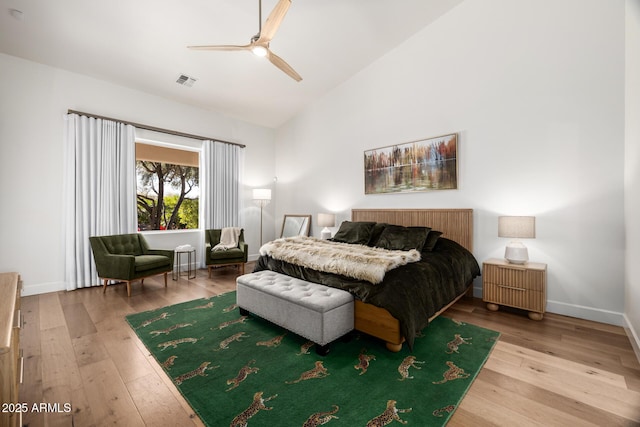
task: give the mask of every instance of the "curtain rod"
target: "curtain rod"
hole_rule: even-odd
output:
[[[178,136],[201,140],[211,140],[229,144],[239,146],[243,148],[247,147],[243,144],[222,140],[218,138],[212,138],[166,129],[156,127],[133,122],[87,113],[69,109],[67,114],[76,114],[94,118],[113,121],[131,125],[137,128],[158,132]]]

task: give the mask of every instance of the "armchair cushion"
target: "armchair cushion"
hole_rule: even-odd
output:
[[[244,251],[239,248],[234,248],[223,251],[215,251],[210,254],[210,258],[213,262],[213,260],[235,260],[240,259],[240,260],[244,259]]]
[[[171,270],[171,260],[167,256],[159,255],[140,255],[135,257],[135,271],[140,272],[152,270],[158,268],[162,268],[167,267]]]

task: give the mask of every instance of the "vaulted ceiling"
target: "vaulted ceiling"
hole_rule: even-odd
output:
[[[302,82],[296,82],[265,59],[257,57],[246,51],[196,51],[187,49],[187,45],[228,44],[248,44],[259,29],[259,0],[0,0],[0,52],[122,85],[268,127],[278,127],[306,106],[351,77],[454,7],[463,0],[292,0],[291,5],[270,47],[302,76]],[[262,0],[262,21],[266,19],[278,0]],[[197,79],[191,88],[175,82],[183,74]]]

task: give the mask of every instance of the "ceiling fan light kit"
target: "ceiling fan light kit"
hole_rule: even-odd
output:
[[[253,46],[252,49],[253,54],[259,57],[265,57],[267,54],[267,50],[266,48],[262,46],[256,45],[257,46]]]
[[[263,27],[261,22],[262,10],[261,0],[259,0],[259,31],[257,35],[251,38],[251,42],[246,45],[216,45],[194,46],[188,46],[188,48],[196,50],[217,50],[221,51],[248,50],[257,56],[266,57],[274,65],[298,82],[303,79],[292,67],[281,58],[271,51],[269,45],[282,22],[291,4],[291,0],[279,0],[265,22]]]

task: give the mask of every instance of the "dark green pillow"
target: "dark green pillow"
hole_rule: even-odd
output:
[[[424,245],[422,251],[432,251],[434,248],[439,238],[443,233],[438,231],[432,230],[431,230],[428,235]]]
[[[421,251],[424,245],[430,231],[430,227],[406,227],[394,225],[387,225],[381,234],[376,244],[377,247],[393,250],[402,250],[407,251],[413,249]]]
[[[334,236],[332,240],[338,242],[366,245],[369,241],[373,227],[376,222],[359,222],[343,221],[338,231]]]
[[[384,223],[376,223],[373,227],[371,233],[370,240],[369,238],[368,246],[376,246],[376,244],[380,236],[385,228],[388,224]]]

